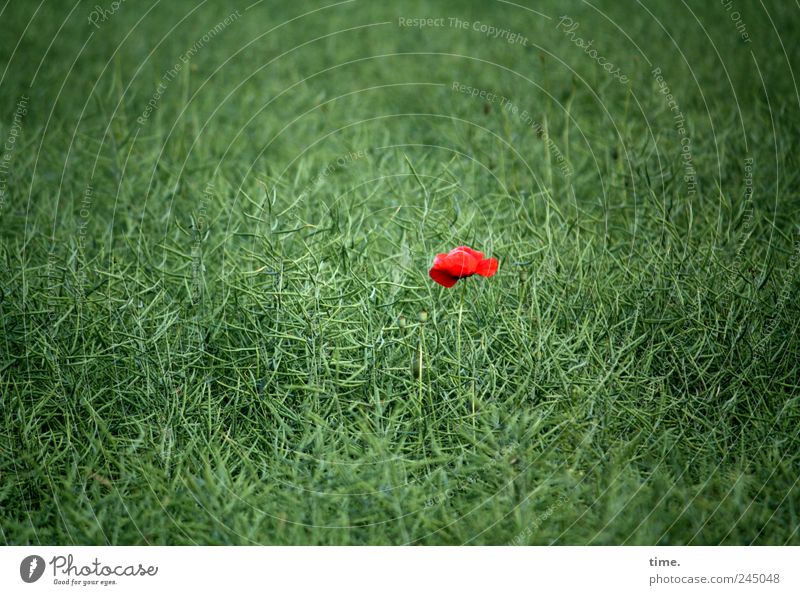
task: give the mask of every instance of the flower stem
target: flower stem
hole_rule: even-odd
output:
[[[457,364],[458,374],[460,378],[460,372],[462,352],[461,333],[462,318],[463,314],[464,292],[466,286],[463,282],[461,285],[460,300],[457,324]]]
[[[424,387],[423,381],[424,371],[423,363],[424,345],[424,325],[422,325],[420,329],[420,337],[418,346],[417,361],[417,365],[418,391],[419,389],[418,400],[420,408],[422,410],[424,395],[423,397]]]
[[[460,293],[460,299],[458,317],[457,340],[457,368],[458,372],[457,377],[457,381],[461,386],[461,377],[463,351],[462,350],[462,326],[464,302],[467,285],[462,282]],[[473,422],[474,423],[475,406],[474,395],[471,399],[471,407]]]

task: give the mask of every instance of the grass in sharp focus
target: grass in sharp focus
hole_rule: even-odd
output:
[[[39,14],[19,3],[0,16],[11,35],[2,40],[2,140],[16,135],[3,194],[0,259],[0,535],[8,544],[503,544],[797,544],[800,392],[797,99],[780,45],[796,33],[798,17],[780,3],[742,11],[754,42],[745,46],[721,6],[687,9],[657,4],[632,10],[601,2],[607,20],[587,4],[537,6],[549,19],[510,5],[407,2],[399,8],[357,1],[309,13],[289,3],[252,7],[198,48],[197,42],[233,9],[178,2],[119,10],[97,28],[87,23],[89,8]],[[463,243],[501,259],[498,275],[441,289],[426,277],[432,257]],[[398,26],[398,16],[459,17],[516,30],[528,38],[527,47],[448,27],[422,31]],[[578,31],[632,79],[622,86],[556,27],[561,10],[582,26]],[[650,71],[660,66],[685,120],[697,190],[691,194],[676,120]],[[453,81],[509,98],[509,104],[484,100],[453,89]],[[165,75],[194,46],[196,54],[173,75]],[[26,114],[15,129],[15,109],[27,97]]]

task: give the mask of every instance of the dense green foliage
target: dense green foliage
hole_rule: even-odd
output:
[[[535,2],[536,12],[509,2],[264,2],[251,6],[218,2],[102,3],[101,8],[11,1],[0,14],[0,142],[15,139],[4,153],[0,210],[0,537],[8,544],[617,544],[799,544],[800,500],[799,180],[798,9],[789,2],[739,3],[740,26],[724,3]],[[496,277],[466,279],[447,291],[426,276],[433,256],[465,243],[501,260]],[[442,18],[423,29],[401,25],[399,18]]]

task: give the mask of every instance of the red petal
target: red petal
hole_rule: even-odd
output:
[[[469,276],[474,274],[479,261],[469,253],[457,249],[450,252],[443,261],[444,269],[451,275],[458,278]]]
[[[453,252],[460,251],[465,252],[469,254],[476,259],[480,260],[484,258],[484,253],[478,251],[468,247],[469,246],[459,246],[451,251],[450,254],[455,253]]]
[[[447,272],[447,271],[436,268],[431,268],[429,272],[430,277],[437,283],[443,286],[448,288],[452,287],[456,283],[458,279]]]
[[[446,267],[445,262],[448,254],[440,253],[435,256],[435,258],[432,267],[438,269],[445,269]]]
[[[496,272],[498,268],[498,260],[494,258],[487,258],[489,259],[484,259],[478,263],[476,270],[477,274],[485,277],[489,277],[493,276]]]

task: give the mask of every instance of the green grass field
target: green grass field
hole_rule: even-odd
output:
[[[0,540],[13,544],[800,544],[800,97],[797,84],[800,8],[791,2],[449,2],[151,2],[43,3],[12,0],[0,8]],[[464,243],[500,260],[497,276],[467,278],[447,290],[427,277],[434,256]]]

